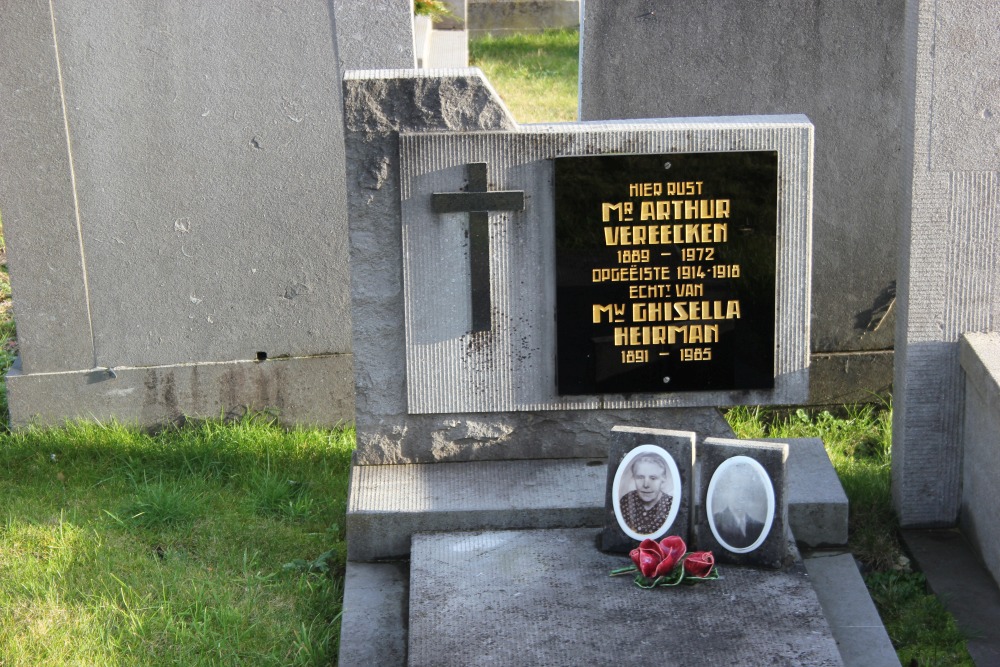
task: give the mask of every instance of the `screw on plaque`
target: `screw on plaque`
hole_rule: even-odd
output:
[[[672,164],[669,162],[665,162],[664,165],[664,169],[668,170],[671,168]]]
[[[671,378],[667,376],[663,378],[663,381],[665,384],[670,382]]]

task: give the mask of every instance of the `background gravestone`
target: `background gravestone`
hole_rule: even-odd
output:
[[[275,409],[285,421],[332,425],[352,417],[353,403],[340,71],[344,67],[413,66],[411,8],[408,0],[383,0],[375,7],[352,2],[302,2],[279,8],[251,0],[193,6],[175,1],[99,5],[71,0],[52,4],[10,3],[0,8],[0,66],[4,71],[0,110],[0,199],[13,291],[21,359],[7,381],[12,424],[59,423],[70,417],[116,418],[149,424],[187,416],[217,416],[247,409]]]
[[[854,0],[803,3],[796,0],[726,1],[708,4],[663,0],[585,2],[582,32],[580,118],[586,120],[778,113],[804,113],[816,126],[811,387],[810,403],[841,403],[872,400],[872,392],[886,392],[891,384],[896,260],[895,234],[902,203],[899,185],[903,0],[876,3]]]
[[[996,31],[1000,2],[970,3],[950,1],[909,3],[906,19],[907,46],[904,183],[905,209],[901,237],[900,290],[893,432],[893,497],[903,525],[951,525],[958,521],[962,489],[962,415],[964,384],[959,362],[959,339],[963,333],[1000,330],[1000,154],[1000,89],[995,72],[1000,71],[1000,32]]]

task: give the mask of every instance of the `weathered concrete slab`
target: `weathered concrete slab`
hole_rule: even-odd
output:
[[[551,459],[545,460],[497,461],[381,466],[353,466],[348,505],[348,555],[351,560],[369,560],[409,555],[411,537],[414,533],[458,530],[600,526],[603,520],[603,504],[606,463],[604,459]]]
[[[343,390],[350,385],[352,373],[351,354],[310,357],[208,364],[186,364],[152,367],[123,367],[72,372],[23,375],[16,365],[6,376],[7,395],[11,416],[11,427],[18,428],[34,425],[59,426],[70,418],[152,425],[174,422],[184,417],[211,418],[240,416],[250,410],[274,413],[282,423],[333,427],[349,422],[353,417],[352,394]]]
[[[830,628],[807,576],[801,570],[763,571],[730,566],[723,569],[723,578],[711,584],[649,591],[634,587],[629,577],[611,578],[608,571],[628,563],[623,557],[603,554],[596,547],[597,531],[588,528],[539,531],[511,531],[415,536],[410,583],[409,665],[413,666],[486,665],[648,665],[651,660],[662,665],[843,665]]]
[[[413,533],[481,529],[540,528],[558,526],[603,526],[607,470],[605,458],[562,459],[369,466],[353,467],[347,513],[349,558],[360,561],[407,556],[410,538]],[[789,475],[788,500],[789,526],[798,541],[808,546],[847,543],[847,500],[825,452],[815,439],[789,439]]]
[[[94,366],[94,345],[87,295],[80,229],[60,84],[60,66],[52,41],[53,26],[49,3],[13,3],[0,8],[0,69],[4,74],[4,94],[0,96],[0,145],[4,146],[0,172],[0,200],[11,280],[14,286],[18,342],[26,372],[49,372]]]
[[[803,562],[819,601],[836,641],[846,667],[895,667],[900,664],[892,644],[852,555],[844,552],[815,552],[804,557]]]
[[[965,376],[965,400],[962,436],[962,500],[960,522],[964,531],[975,546],[995,581],[1000,581],[1000,525],[997,520],[1000,510],[1000,334],[965,334],[960,341],[960,360]]]
[[[1000,590],[961,533],[956,530],[903,530],[902,535],[905,543],[921,571],[925,574],[930,589],[945,605],[967,637],[967,648],[976,665],[985,666],[1000,665],[1000,608]]]
[[[789,443],[789,454],[786,473],[788,500],[788,520],[798,544],[810,547],[846,545],[848,540],[849,501],[820,438],[769,439],[769,441]]]
[[[342,667],[369,667],[375,665],[388,667],[406,664],[407,646],[409,569],[407,563],[366,564],[349,562],[346,569],[338,665]]]
[[[571,28],[579,26],[579,0],[468,0],[468,28],[474,34],[488,33],[500,35],[516,32],[539,32],[546,29]]]

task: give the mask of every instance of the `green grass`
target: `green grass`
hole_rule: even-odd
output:
[[[837,416],[829,411],[809,411],[802,409],[787,413],[744,407],[733,408],[726,417],[740,438],[782,438],[821,437],[849,500],[849,546],[852,552],[867,568],[866,583],[903,665],[971,665],[964,638],[951,616],[936,597],[928,593],[923,574],[911,571],[898,536],[898,520],[892,508],[890,485],[892,407],[887,403],[883,405],[847,406]]]
[[[521,34],[500,37],[488,36],[471,40],[469,45],[470,65],[481,68],[519,123],[564,122],[576,120],[578,99],[578,65],[579,33],[575,30],[550,30],[543,33]]]
[[[0,665],[168,665],[185,664],[326,665],[336,660],[346,547],[343,526],[353,431],[285,430],[260,416],[232,424],[206,422],[168,429],[154,436],[116,425],[76,424],[59,429],[0,434]]]
[[[285,430],[258,415],[230,425],[209,421],[149,434],[115,425],[83,424],[11,434],[0,426],[0,667],[27,665],[327,665],[336,661],[345,556],[344,518],[353,431]],[[740,407],[727,415],[740,437],[822,437],[851,502],[849,545],[870,570],[865,579],[904,665],[971,665],[960,632],[918,573],[910,572],[902,555],[889,490],[891,407],[846,408],[842,414],[799,410],[790,414]],[[573,30],[475,40],[469,45],[473,64],[482,68],[520,122],[569,121],[576,119],[578,34]],[[6,265],[0,268],[0,367],[4,373],[17,354]],[[6,397],[1,394],[0,407],[6,419]],[[0,254],[5,251],[0,220]]]

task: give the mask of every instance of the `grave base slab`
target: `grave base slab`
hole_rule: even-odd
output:
[[[410,601],[408,563],[390,563],[368,564],[348,562],[339,661],[342,667],[378,664],[388,667],[407,664],[408,635],[417,631],[409,628]],[[844,552],[820,551],[805,555],[803,560],[810,584],[814,590],[843,662],[848,667],[889,667],[900,664],[851,555]],[[483,582],[484,577],[476,577],[471,586],[462,589],[467,596],[467,614],[474,617],[489,601],[480,597],[479,590],[499,586],[497,581]],[[549,592],[556,601],[571,595],[580,595],[574,581],[550,582]],[[578,628],[576,637],[607,633],[608,624],[603,622],[595,628]],[[578,531],[583,540],[578,551],[589,550],[588,536],[597,537],[597,530]],[[614,592],[620,593],[618,586],[635,589],[628,580],[605,578],[598,578],[616,585]],[[668,607],[657,629],[673,627],[672,612]],[[647,664],[657,655],[645,644],[643,664]],[[525,536],[553,534],[559,531],[528,531],[517,534]],[[513,598],[521,598],[525,591],[507,587],[507,594]],[[435,568],[432,562],[418,563],[419,572]],[[761,664],[765,659],[757,656],[741,664]],[[552,567],[558,567],[559,557],[549,557]],[[453,539],[467,539],[469,534],[452,534]],[[465,554],[467,562],[473,560],[474,552],[459,552]],[[653,596],[665,593],[668,598],[673,591],[652,591]],[[593,664],[629,664],[625,660]],[[622,562],[621,557],[607,556],[614,563]],[[771,571],[762,571],[764,577],[776,575]],[[570,562],[570,555],[564,554],[561,561]],[[567,651],[573,651],[574,642],[567,645]],[[663,665],[675,663],[657,658]],[[789,576],[801,576],[800,569]],[[828,660],[828,651],[819,656]],[[723,572],[728,574],[732,568],[724,567]],[[495,638],[486,645],[496,645]],[[451,581],[440,586],[453,586]],[[489,656],[481,656],[485,663]],[[709,662],[690,664],[715,664]]]
[[[491,665],[646,665],[653,657],[661,665],[757,664],[830,666],[843,664],[835,641],[807,575],[800,569],[768,571],[732,566],[722,568],[722,578],[710,583],[649,591],[634,586],[629,576],[610,578],[609,570],[627,564],[627,559],[598,551],[593,528],[543,531],[510,531],[414,536],[411,567],[408,657],[410,666]]]
[[[347,518],[349,558],[354,561],[368,561],[407,557],[413,533],[434,532],[571,527],[600,527],[604,520],[606,461],[597,459],[525,460],[370,466],[353,467]],[[843,545],[847,540],[848,501],[819,438],[779,440],[789,443],[788,473],[789,523],[798,543],[808,546]]]
[[[354,400],[351,382],[353,363],[351,354],[330,354],[305,357],[292,357],[253,361],[206,362],[158,366],[102,368],[58,373],[22,373],[19,361],[6,375],[11,426],[16,429],[32,426],[60,426],[70,419],[112,421],[153,427],[190,418],[236,418],[253,411],[273,413],[283,424],[334,427],[350,421],[354,413]]]

